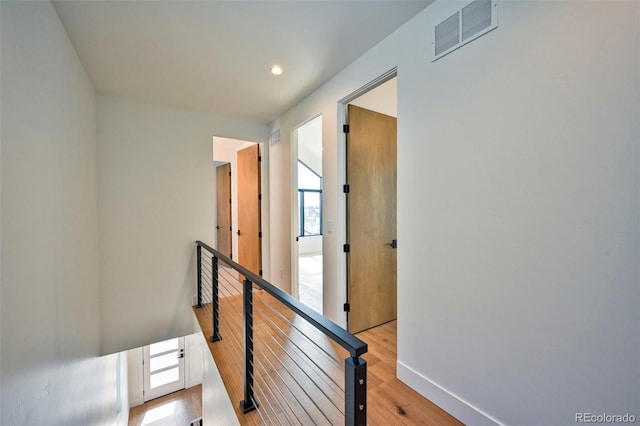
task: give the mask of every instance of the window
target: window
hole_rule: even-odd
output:
[[[300,236],[317,236],[322,235],[322,177],[301,161],[298,161],[298,175],[299,209],[300,226],[299,233]]]

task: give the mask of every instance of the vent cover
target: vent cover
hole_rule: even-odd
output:
[[[433,53],[433,62],[462,46],[494,29],[498,26],[497,5],[497,0],[475,0],[439,24],[435,26],[434,31],[433,44],[434,48]]]
[[[277,129],[270,134],[269,143],[270,146],[273,146],[280,143],[281,142],[280,135],[280,129]]]

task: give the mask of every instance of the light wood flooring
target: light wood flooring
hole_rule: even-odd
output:
[[[349,354],[302,319],[285,308],[263,291],[254,291],[255,393],[260,406],[258,410],[242,415],[239,402],[243,399],[243,360],[242,303],[240,296],[222,292],[220,299],[220,330],[223,340],[208,345],[216,362],[241,424],[246,425],[285,424],[344,424],[344,360]],[[460,422],[398,380],[396,376],[397,342],[396,322],[394,321],[356,335],[368,344],[369,351],[362,356],[368,363],[368,425],[460,425]],[[194,310],[207,341],[212,333],[211,305],[207,304],[202,308]]]
[[[189,426],[192,421],[202,417],[202,386],[198,385],[153,400],[139,406],[130,409],[128,426]]]

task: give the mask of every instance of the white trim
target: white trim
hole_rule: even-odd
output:
[[[298,173],[298,158],[299,154],[298,143],[298,130],[318,118],[322,118],[322,113],[319,112],[302,122],[298,124],[291,129],[290,140],[290,160],[291,204],[291,266],[290,270],[291,278],[291,295],[299,301],[299,245],[296,239],[299,235],[299,226]]]
[[[399,361],[397,361],[397,377],[401,381],[457,419],[466,424],[477,426],[488,425],[494,426],[503,424],[478,408],[454,394],[432,380],[426,377]]]

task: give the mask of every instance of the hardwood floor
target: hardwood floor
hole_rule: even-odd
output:
[[[254,291],[254,387],[260,409],[243,415],[238,401],[243,400],[242,297],[221,290],[220,305],[220,327],[221,341],[208,344],[216,362],[241,424],[246,425],[281,424],[344,424],[344,359],[348,356],[347,352],[262,291]],[[460,425],[460,422],[398,380],[396,376],[397,342],[396,321],[359,333],[358,337],[368,343],[369,351],[363,356],[368,366],[368,425]],[[212,333],[211,304],[194,310],[207,341]]]
[[[139,406],[130,409],[128,426],[189,426],[192,421],[202,417],[202,386],[198,385],[153,400]]]
[[[363,357],[367,360],[368,390],[368,409],[369,425],[459,425],[463,424],[396,378],[397,342],[397,320],[388,323],[356,334],[362,340],[367,342],[369,350]]]

